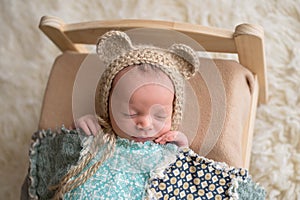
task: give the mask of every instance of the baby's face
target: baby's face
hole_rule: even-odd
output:
[[[172,113],[174,94],[171,81],[165,76],[166,75],[152,78],[148,76],[145,81],[145,77],[141,76],[140,72],[132,70],[133,71],[129,71],[133,76],[132,78],[129,73],[123,74],[114,87],[110,99],[110,107],[109,112],[113,130],[118,136],[139,142],[144,142],[149,140],[153,140],[167,132],[170,131],[172,119]]]

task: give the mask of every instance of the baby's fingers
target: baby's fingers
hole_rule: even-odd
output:
[[[82,121],[81,121],[77,123],[77,128],[81,128],[86,134],[87,135],[91,136],[90,135],[92,134],[86,122]]]
[[[100,130],[100,126],[97,122],[89,120],[87,120],[86,123],[89,129],[90,133],[91,133],[95,136],[97,135],[99,130]]]
[[[172,131],[171,131],[167,133],[166,133],[155,140],[155,142],[159,143],[160,144],[164,144],[168,142],[173,142],[175,139],[177,135],[177,133]]]
[[[164,138],[164,136],[160,136],[159,138],[155,139],[155,142],[161,144],[165,144],[166,142]]]

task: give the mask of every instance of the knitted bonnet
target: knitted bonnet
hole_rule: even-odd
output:
[[[172,82],[174,87],[174,99],[173,106],[172,125],[171,129],[176,131],[181,121],[183,112],[184,92],[184,79],[188,79],[195,74],[199,66],[199,60],[193,49],[186,45],[182,44],[173,44],[170,48],[166,49],[155,47],[153,46],[133,45],[129,37],[125,32],[117,31],[109,31],[100,37],[97,44],[97,54],[105,66],[105,70],[102,75],[98,83],[95,98],[95,106],[96,114],[107,124],[111,126],[109,118],[109,98],[112,87],[112,84],[115,77],[119,72],[127,67],[140,65],[143,64],[147,64],[157,68],[167,75]]]

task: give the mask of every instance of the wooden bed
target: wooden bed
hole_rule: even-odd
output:
[[[71,93],[65,91],[72,91],[75,77],[80,64],[89,53],[87,45],[95,45],[99,36],[110,30],[120,30],[124,31],[136,28],[144,28],[167,29],[174,30],[187,35],[199,43],[207,52],[226,53],[237,54],[239,63],[250,71],[253,75],[253,82],[251,94],[251,98],[249,102],[249,113],[247,110],[247,119],[242,131],[241,142],[242,167],[249,168],[251,149],[254,124],[257,106],[267,102],[267,88],[266,67],[264,53],[264,35],[263,30],[260,26],[248,24],[237,25],[234,31],[191,24],[149,20],[123,20],[97,21],[68,24],[64,23],[61,19],[55,17],[45,16],[41,18],[39,27],[55,44],[62,52],[62,55],[58,56],[53,66],[45,93],[38,129],[42,129],[55,128],[62,124],[68,126],[73,122],[72,107],[72,97]]]

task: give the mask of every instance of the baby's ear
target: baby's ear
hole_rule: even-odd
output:
[[[97,53],[102,61],[104,61],[105,64],[109,64],[119,56],[132,49],[133,49],[133,47],[131,41],[129,37],[126,33],[119,31],[109,31],[100,37],[97,44]]]
[[[191,65],[179,66],[180,68],[179,70],[187,79],[194,75],[195,73],[198,69],[200,64],[199,59],[195,51],[190,47],[186,45],[182,44],[174,44],[168,49],[172,52],[183,59],[189,63]]]

